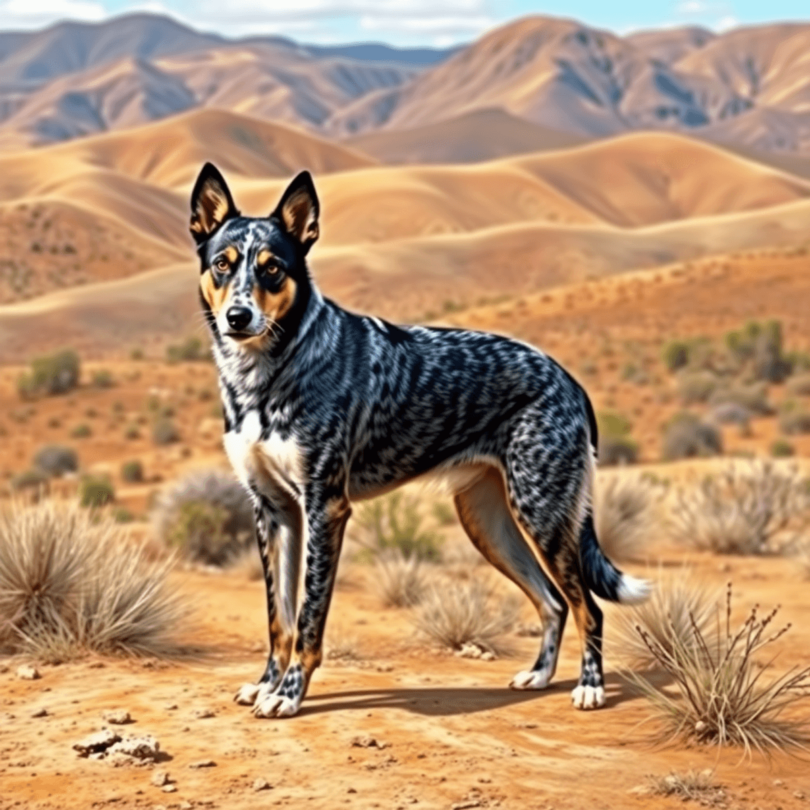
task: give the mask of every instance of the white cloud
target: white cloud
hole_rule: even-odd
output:
[[[675,11],[679,14],[684,14],[688,15],[693,14],[699,14],[704,13],[709,10],[709,6],[701,0],[686,0],[678,4]]]
[[[89,22],[99,22],[107,17],[106,9],[102,3],[91,0],[0,0],[0,18],[5,29],[37,28],[55,22],[67,19],[71,19]]]
[[[461,17],[407,17],[397,18],[372,16],[361,16],[360,27],[365,30],[373,31],[380,30],[388,30],[427,33],[447,36],[463,32],[467,33],[471,31],[476,32],[486,30],[494,25],[495,21],[487,16]]]
[[[719,32],[723,32],[739,26],[739,20],[732,15],[727,15],[718,20],[713,27]]]

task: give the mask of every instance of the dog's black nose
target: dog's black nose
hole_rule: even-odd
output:
[[[252,319],[252,313],[250,309],[243,306],[233,306],[228,309],[226,315],[228,323],[233,330],[238,331],[243,331],[250,323]]]

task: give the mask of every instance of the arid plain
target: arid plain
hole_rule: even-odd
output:
[[[735,622],[757,604],[793,626],[776,644],[775,672],[808,665],[810,654],[810,566],[802,537],[746,555],[706,550],[672,536],[677,490],[756,457],[800,477],[810,468],[810,128],[807,123],[809,24],[746,29],[719,36],[693,29],[618,37],[571,22],[538,18],[506,26],[455,54],[433,54],[429,65],[396,51],[375,58],[308,52],[277,42],[228,43],[144,14],[83,32],[89,46],[74,52],[58,26],[0,46],[0,483],[4,510],[42,497],[78,501],[88,480],[106,482],[101,514],[158,563],[170,556],[153,516],[162,491],[200,469],[226,468],[216,382],[195,288],[198,270],[187,228],[189,189],[204,160],[220,166],[245,214],[269,213],[293,173],[310,168],[323,204],[321,237],[309,265],[323,292],[347,307],[401,322],[452,325],[502,332],[538,346],[562,362],[587,389],[623,464],[600,472],[600,488],[614,476],[659,488],[639,539],[625,549],[621,567],[656,581],[683,569],[716,602],[733,581]],[[677,807],[684,799],[644,791],[648,778],[711,769],[712,788],[696,795],[696,805],[766,810],[808,807],[810,776],[796,752],[744,757],[741,747],[651,741],[650,704],[631,685],[619,635],[621,609],[606,609],[607,708],[595,714],[570,707],[579,654],[575,631],[567,628],[557,680],[547,692],[510,692],[507,683],[537,655],[536,618],[524,603],[493,659],[460,656],[424,639],[413,627],[417,607],[387,607],[369,545],[368,508],[352,522],[327,633],[327,656],[298,718],[260,721],[231,701],[237,687],[259,674],[266,648],[264,596],[249,558],[221,569],[180,558],[167,581],[195,610],[178,634],[196,653],[183,659],[98,654],[33,659],[10,647],[0,658],[0,808],[363,807],[603,809]],[[442,560],[423,563],[429,576],[484,582],[497,602],[514,598],[513,588],[476,558],[442,495],[414,489],[405,496]],[[162,755],[147,767],[77,757],[72,744],[105,726],[104,711],[130,712],[124,732],[155,735]],[[69,348],[81,359],[78,385],[50,396],[23,384],[32,361]],[[667,433],[684,412],[711,430],[715,445],[673,453]],[[74,451],[78,469],[50,478],[35,470],[37,453],[49,445]],[[776,322],[774,373],[757,371],[753,345]],[[31,661],[42,678],[21,680],[17,668]],[[756,93],[745,83],[743,65],[756,66]],[[806,702],[788,708],[790,717],[809,717]]]

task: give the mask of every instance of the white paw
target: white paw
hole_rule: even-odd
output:
[[[551,673],[545,669],[540,670],[522,671],[516,674],[510,684],[510,688],[514,690],[541,690],[547,687],[551,679]]]
[[[271,694],[255,705],[253,712],[255,716],[261,718],[284,717],[294,716],[299,711],[300,701],[295,700],[276,694]]]
[[[572,692],[572,702],[575,708],[585,710],[595,709],[604,706],[606,700],[604,688],[600,686],[595,687],[578,685]]]
[[[250,683],[243,685],[234,697],[234,701],[238,704],[243,705],[253,705],[261,688],[261,684],[255,684]]]

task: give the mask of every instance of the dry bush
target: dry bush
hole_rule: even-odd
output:
[[[375,556],[386,551],[397,550],[407,557],[415,556],[425,560],[438,561],[441,557],[441,549],[442,537],[437,533],[423,528],[416,499],[406,496],[399,491],[383,498],[378,498],[362,506],[357,512],[357,522],[369,538],[364,544],[366,551]]]
[[[346,663],[362,661],[364,657],[361,651],[361,645],[358,639],[353,636],[346,635],[339,630],[334,633],[330,634],[326,647],[326,659],[332,661],[348,662]]]
[[[704,477],[699,485],[679,488],[671,518],[671,526],[675,538],[694,548],[724,554],[754,555],[780,552],[794,545],[802,529],[806,526],[810,504],[806,482],[796,468],[781,468],[768,461],[733,462],[722,472]]]
[[[627,665],[636,669],[650,670],[658,667],[658,661],[642,638],[636,628],[640,627],[661,648],[673,655],[676,646],[697,645],[697,639],[693,631],[693,624],[704,635],[715,617],[715,605],[707,596],[703,587],[695,583],[687,571],[666,578],[659,578],[649,600],[618,615],[618,636],[617,651]]]
[[[191,560],[213,565],[226,565],[254,542],[253,508],[243,487],[232,474],[214,469],[193,472],[161,491],[151,512],[156,536],[166,544],[179,550]]]
[[[640,475],[620,474],[598,477],[595,495],[595,527],[600,546],[605,554],[611,559],[619,561],[631,559],[637,559],[652,529],[656,513],[664,494],[664,489],[649,478]]]
[[[674,643],[671,649],[665,648],[640,626],[636,629],[657,663],[674,682],[676,695],[662,690],[640,674],[631,673],[630,677],[652,706],[656,716],[661,722],[660,736],[665,739],[683,738],[705,744],[741,745],[749,755],[753,749],[763,752],[773,749],[784,750],[796,747],[806,750],[810,740],[810,726],[805,722],[783,715],[806,697],[810,682],[810,666],[800,670],[795,668],[766,682],[762,676],[765,670],[754,658],[780,638],[791,626],[774,631],[771,626],[779,608],[760,619],[755,607],[738,631],[733,634],[731,624],[731,584],[727,591],[725,621],[715,621],[713,631],[705,632],[692,621],[692,638],[683,639],[673,631],[670,637]]]
[[[673,771],[665,776],[647,776],[645,784],[631,791],[636,794],[678,798],[684,802],[693,801],[705,807],[724,806],[727,799],[726,793],[714,780],[713,770],[707,769],[700,771],[690,770],[684,773]]]
[[[264,573],[263,564],[256,544],[252,543],[234,556],[229,563],[229,569],[249,581],[259,581],[264,579]]]
[[[720,380],[714,372],[707,370],[685,371],[680,373],[678,377],[678,392],[685,405],[708,402],[720,384]]]
[[[37,452],[33,461],[33,468],[47,476],[56,477],[77,471],[79,467],[77,452],[71,448],[55,444],[42,446]]]
[[[674,415],[665,426],[663,438],[663,448],[662,452],[664,460],[675,460],[687,458],[706,457],[721,454],[723,449],[721,433],[714,425],[704,422],[694,414],[687,412],[681,412]]]
[[[406,557],[399,549],[393,549],[378,554],[375,561],[375,589],[386,607],[411,607],[417,605],[422,600],[428,585],[428,577],[425,565],[417,556]]]
[[[418,632],[445,648],[456,651],[467,645],[472,645],[482,650],[498,655],[507,654],[510,649],[504,637],[516,623],[520,606],[516,599],[497,597],[480,582],[473,580],[466,582],[448,582],[433,586],[427,591],[413,616],[413,623]]]
[[[54,662],[74,658],[88,652],[165,656],[180,652],[174,633],[189,612],[180,595],[166,584],[171,562],[149,562],[143,549],[130,543],[115,522],[74,507],[48,501],[29,507],[14,505],[0,515],[0,617],[0,642],[16,651]]]

